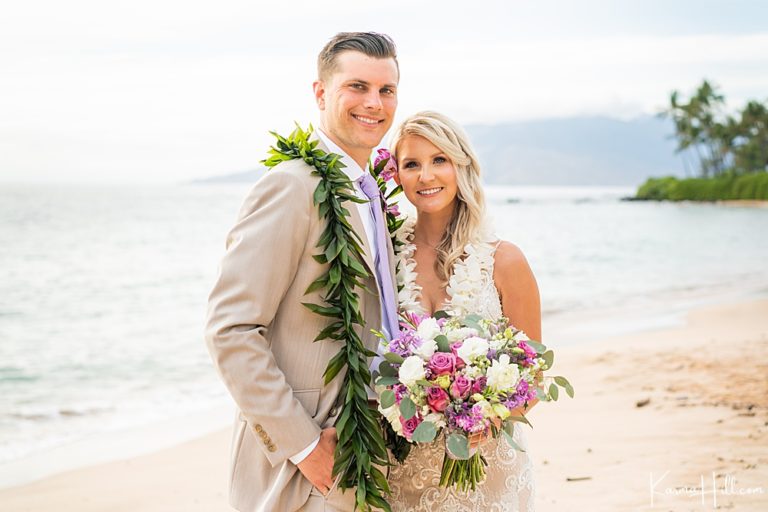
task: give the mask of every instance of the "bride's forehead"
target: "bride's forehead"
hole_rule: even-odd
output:
[[[434,156],[443,152],[440,149],[427,139],[419,135],[406,135],[398,145],[398,156],[400,160],[415,159]]]

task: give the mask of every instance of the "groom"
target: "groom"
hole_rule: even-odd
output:
[[[312,200],[319,178],[312,175],[313,168],[300,159],[282,162],[260,179],[243,203],[237,222],[227,237],[227,247],[217,280],[209,298],[206,332],[207,346],[217,369],[238,407],[232,445],[230,479],[230,504],[239,511],[353,511],[355,500],[354,489],[342,493],[331,476],[337,439],[334,427],[344,397],[339,397],[344,371],[324,386],[323,374],[330,359],[338,353],[342,342],[313,339],[332,321],[309,310],[302,303],[323,304],[322,290],[304,294],[308,287],[329,268],[314,259],[325,224]],[[327,43],[318,56],[318,80],[312,85],[320,114],[319,129],[315,132],[319,150],[342,155],[343,170],[355,184],[356,196],[366,200],[374,195],[363,180],[371,153],[391,126],[397,105],[398,67],[394,43],[388,36],[375,33],[339,33]],[[382,216],[371,208],[382,208],[376,197],[368,203],[343,203],[349,213],[347,219],[360,238],[370,278],[364,281],[367,291],[358,288],[360,312],[366,324],[359,332],[365,346],[374,351],[378,341],[369,331],[392,324],[394,275],[389,237],[382,237]]]

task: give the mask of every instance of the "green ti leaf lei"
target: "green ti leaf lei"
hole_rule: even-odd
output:
[[[389,465],[385,442],[380,428],[378,411],[369,407],[366,387],[371,385],[371,375],[366,358],[376,355],[364,346],[354,326],[365,327],[359,308],[359,296],[355,288],[368,290],[362,281],[372,277],[363,264],[361,240],[348,221],[349,212],[344,202],[367,203],[356,196],[354,186],[342,169],[341,156],[317,149],[318,140],[308,140],[313,130],[311,124],[306,132],[298,126],[287,138],[271,131],[277,140],[276,146],[270,147],[268,160],[262,161],[269,169],[287,160],[300,159],[313,168],[311,174],[320,178],[313,195],[314,204],[318,207],[320,217],[327,222],[317,246],[320,252],[312,257],[319,263],[328,265],[328,271],[316,279],[304,293],[323,290],[325,305],[302,303],[316,314],[329,318],[331,323],[318,334],[314,341],[326,339],[342,341],[343,345],[337,355],[330,360],[324,374],[326,385],[343,369],[347,368],[340,394],[343,406],[336,423],[338,442],[334,455],[333,476],[342,475],[339,484],[340,489],[356,488],[356,509],[370,510],[373,506],[387,511],[391,510],[383,495],[390,492],[385,476],[379,468]],[[383,193],[387,184],[378,175],[384,167],[385,161],[371,169]],[[388,211],[386,217],[390,233],[403,222]]]

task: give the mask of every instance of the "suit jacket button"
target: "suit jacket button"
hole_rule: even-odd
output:
[[[329,416],[331,417],[335,416],[338,412],[338,408],[337,407],[333,407],[329,412]]]
[[[275,452],[276,450],[276,446],[273,444],[269,444],[269,446],[267,447],[270,452]]]
[[[258,433],[262,433],[263,431],[263,429],[261,425],[259,424],[255,424],[253,428]]]

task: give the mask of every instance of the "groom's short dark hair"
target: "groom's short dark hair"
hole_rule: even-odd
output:
[[[343,32],[335,35],[323,48],[318,56],[318,79],[326,80],[337,68],[337,56],[344,51],[358,51],[370,57],[382,59],[389,58],[394,59],[399,74],[399,66],[397,62],[396,47],[391,38],[387,35],[373,32]]]

